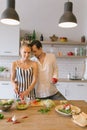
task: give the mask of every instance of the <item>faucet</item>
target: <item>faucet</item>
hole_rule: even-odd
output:
[[[76,79],[77,77],[77,67],[75,67],[75,75],[74,75]]]

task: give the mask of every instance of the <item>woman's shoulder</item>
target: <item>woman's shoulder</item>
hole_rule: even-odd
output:
[[[15,60],[17,61],[13,61],[12,64],[13,66],[17,66],[19,64],[19,60]]]
[[[38,64],[36,63],[38,62],[34,61],[31,60],[32,65],[33,64]]]

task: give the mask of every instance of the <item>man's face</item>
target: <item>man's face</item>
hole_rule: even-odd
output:
[[[42,48],[39,48],[39,49],[35,46],[37,45],[33,45],[32,47],[32,51],[34,55],[38,58],[40,56],[42,52]]]

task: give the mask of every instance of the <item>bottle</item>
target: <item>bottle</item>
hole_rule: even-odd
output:
[[[81,38],[81,42],[85,42],[85,36],[82,36]]]
[[[71,78],[71,74],[70,72],[67,76],[68,80],[69,79]]]
[[[41,34],[40,39],[40,41],[43,41],[43,34]]]
[[[75,56],[79,55],[78,54],[78,48],[75,48]]]
[[[32,39],[32,40],[36,40],[36,34],[35,30],[33,30]]]

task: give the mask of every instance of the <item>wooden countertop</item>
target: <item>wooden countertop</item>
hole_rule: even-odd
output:
[[[13,130],[66,130],[64,129],[69,130],[87,130],[87,127],[83,128],[75,124],[72,120],[71,116],[64,116],[60,114],[55,111],[55,107],[51,109],[52,110],[45,114],[42,114],[39,112],[38,111],[41,107],[28,106],[30,107],[26,110],[15,110],[14,108],[7,112],[3,112],[3,113],[5,117],[3,120],[0,120],[0,130],[8,130],[6,129]],[[83,101],[68,101],[71,103],[74,105],[75,105],[81,108],[81,110],[85,112],[86,114],[87,112],[87,102]],[[7,118],[12,116],[15,115],[17,116],[15,117],[21,118],[21,123],[15,124],[14,124],[11,122],[7,122]],[[21,117],[25,116],[26,114],[28,117],[29,118],[22,119]],[[59,103],[59,101],[55,101],[57,106]]]

